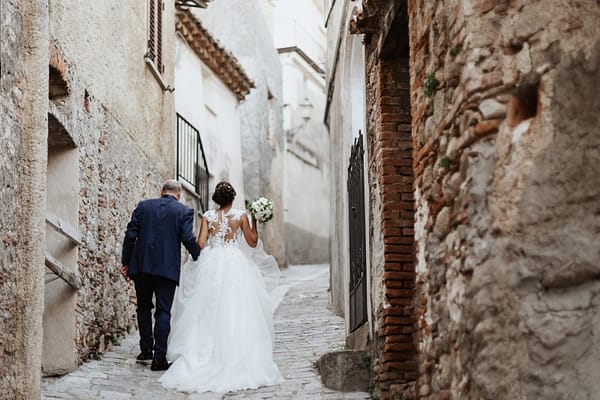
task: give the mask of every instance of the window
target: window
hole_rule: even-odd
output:
[[[164,73],[164,66],[162,60],[162,19],[164,8],[164,0],[149,0],[148,27],[148,43],[147,56],[154,64],[160,74]]]

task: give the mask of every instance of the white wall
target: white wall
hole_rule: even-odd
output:
[[[286,180],[284,192],[287,249],[289,262],[296,264],[329,262],[329,224],[330,214],[329,195],[329,138],[323,119],[325,100],[324,79],[295,52],[281,54],[284,71],[284,125],[287,135],[286,145],[285,174]],[[313,106],[310,120],[306,123],[302,118],[302,113],[299,105],[306,97]]]
[[[326,31],[323,25],[324,17],[322,7],[310,0],[275,0],[274,17],[274,43],[276,48],[298,47],[305,53],[323,69],[325,64]]]
[[[349,309],[349,243],[347,177],[347,171],[352,144],[361,130],[365,135],[365,78],[364,49],[361,36],[348,34],[348,23],[351,9],[356,3],[345,1],[337,1],[333,6],[328,28],[327,81],[333,92],[328,114],[330,144],[331,182],[331,198],[332,214],[330,226],[331,236],[331,285],[332,304],[335,310],[346,317],[346,327],[348,327]],[[368,152],[367,141],[363,140],[365,152],[364,160],[365,172],[368,168],[367,157]],[[367,282],[370,286],[368,243],[365,243],[367,251]],[[365,204],[368,204],[368,180],[365,175]],[[367,238],[369,230],[368,212],[365,212]],[[335,63],[338,46],[340,58]],[[370,293],[369,286],[366,293]],[[368,307],[370,311],[370,297]]]
[[[288,262],[296,264],[322,262],[329,262],[329,221],[330,217],[329,196],[329,144],[327,131],[323,121],[325,101],[325,81],[322,71],[314,68],[324,68],[325,55],[324,50],[326,39],[322,25],[323,21],[322,8],[310,0],[276,0],[275,5],[275,45],[279,48],[297,48],[301,51],[287,51],[280,54],[283,71],[284,130],[286,134],[285,177],[284,199],[285,205],[286,243]],[[307,98],[313,106],[308,123],[302,119],[301,105]],[[305,59],[304,55],[308,56],[313,63]]]
[[[46,278],[49,282],[45,285],[44,296],[42,369],[44,373],[50,375],[63,374],[75,369],[78,361],[75,345],[76,341],[76,311],[78,296],[78,292],[72,289],[61,279],[57,279],[53,273],[46,269]],[[47,213],[60,218],[76,230],[78,226],[79,197],[79,160],[77,148],[72,147],[49,147],[47,178]],[[46,225],[46,252],[62,263],[67,272],[77,273],[78,248],[63,235]]]
[[[176,43],[176,54],[175,83],[178,90],[174,91],[176,111],[199,130],[211,178],[209,190],[212,196],[215,184],[222,180],[228,180],[234,187],[238,195],[234,203],[234,207],[243,209],[245,199],[243,180],[240,128],[238,105],[236,97],[200,60],[190,48],[185,41],[178,37]]]
[[[260,4],[262,12],[268,30],[271,36],[273,35],[274,25],[273,27],[274,21],[274,0],[260,0]]]
[[[237,58],[247,74],[256,86],[239,106],[243,164],[236,167],[244,173],[244,189],[246,197],[251,200],[259,196],[270,197],[274,203],[274,218],[268,224],[259,227],[259,232],[268,252],[272,254],[282,266],[286,263],[285,252],[283,209],[283,166],[284,142],[281,113],[282,105],[282,72],[278,54],[273,45],[273,37],[269,27],[267,11],[262,6],[267,4],[258,0],[228,0],[214,1],[206,10],[193,10],[194,14],[208,31],[229,51]],[[269,93],[273,96],[269,100]]]

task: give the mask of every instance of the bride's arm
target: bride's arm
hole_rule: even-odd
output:
[[[249,246],[256,247],[258,241],[257,222],[253,217],[253,222],[251,227],[250,225],[247,214],[243,213],[241,217],[242,226],[242,230],[245,238]]]
[[[197,242],[201,249],[204,249],[208,236],[208,226],[207,219],[205,216],[202,220],[200,234],[199,234]]]

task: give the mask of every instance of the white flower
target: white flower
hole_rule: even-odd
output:
[[[260,223],[265,223],[270,220],[273,216],[273,202],[269,199],[264,197],[260,197],[248,205],[247,208],[250,214]]]

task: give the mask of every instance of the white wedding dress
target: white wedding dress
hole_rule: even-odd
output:
[[[227,212],[211,210],[204,214],[209,226],[208,242],[196,262],[189,260],[183,267],[179,286],[176,291],[172,313],[172,328],[169,337],[167,359],[173,363],[159,380],[164,387],[186,392],[201,392],[210,391],[220,393],[277,384],[283,380],[278,368],[273,359],[273,313],[270,295],[267,287],[275,285],[279,275],[279,270],[273,257],[263,252],[261,243],[255,248],[250,248],[243,237],[240,218],[244,212],[232,209]]]

